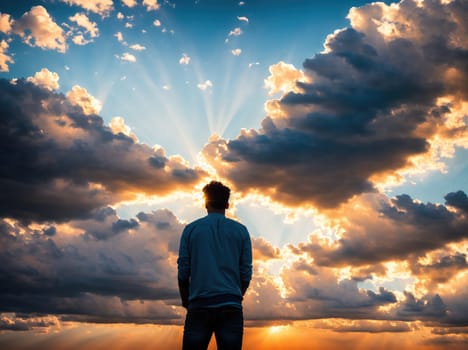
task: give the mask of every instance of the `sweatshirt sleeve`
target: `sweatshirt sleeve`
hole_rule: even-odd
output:
[[[240,261],[240,272],[241,286],[243,290],[246,290],[249,284],[252,277],[252,248],[250,236],[246,228],[246,234],[243,241],[241,256]]]
[[[178,267],[178,278],[179,282],[185,282],[189,280],[190,274],[190,258],[188,246],[188,233],[187,226],[183,231],[180,242],[179,251],[179,256],[177,261]]]

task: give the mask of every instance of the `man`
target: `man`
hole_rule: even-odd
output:
[[[203,188],[205,203],[208,215],[189,224],[185,228],[181,236],[178,263],[178,278],[180,294],[183,306],[188,309],[184,327],[183,350],[191,350],[206,349],[214,332],[219,350],[237,350],[242,349],[243,323],[242,300],[251,280],[252,272],[252,250],[250,237],[246,227],[238,222],[225,217],[225,211],[229,206],[230,189],[219,182],[212,181]]]

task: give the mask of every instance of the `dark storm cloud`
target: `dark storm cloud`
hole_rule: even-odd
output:
[[[96,211],[89,219],[74,221],[55,227],[56,234],[47,235],[47,229],[35,229],[10,220],[2,220],[0,228],[0,313],[5,312],[68,315],[68,319],[118,322],[171,322],[180,318],[172,305],[179,305],[175,260],[177,245],[183,226],[171,212],[162,210],[140,215],[144,220],[120,220],[113,209]]]
[[[380,208],[375,211],[375,223],[369,221],[365,223],[357,221],[353,224],[353,218],[349,219],[351,223],[344,237],[337,241],[336,245],[326,247],[313,240],[307,243],[302,243],[292,248],[298,252],[306,252],[312,256],[318,265],[333,266],[341,266],[351,264],[355,266],[379,263],[394,259],[408,259],[410,255],[419,256],[423,255],[427,252],[440,248],[451,242],[458,242],[468,237],[468,218],[460,212],[449,211],[444,205],[428,203],[424,204],[414,200],[409,195],[400,195],[388,202],[382,202]],[[461,255],[451,258],[445,258],[441,264],[432,266],[433,269],[442,268],[444,264],[461,262]]]
[[[56,220],[60,221],[89,216],[92,210],[125,199],[131,199],[136,193],[165,195],[175,190],[193,186],[204,174],[201,170],[189,168],[178,159],[166,157],[161,150],[154,150],[147,145],[136,143],[133,139],[122,134],[114,134],[104,123],[100,115],[86,115],[80,107],[72,105],[65,96],[44,89],[19,79],[15,84],[0,79],[0,212],[3,217],[11,217],[26,220]]]
[[[309,263],[310,267],[306,269],[303,262],[297,262],[287,269],[283,271],[282,277],[286,287],[291,291],[288,297],[288,302],[294,305],[298,313],[294,316],[298,319],[305,319],[328,318],[332,317],[350,319],[386,319],[377,308],[386,305],[397,305],[397,299],[393,292],[381,286],[377,292],[359,288],[357,280],[349,279],[337,280],[335,273],[332,269],[322,267]]]
[[[466,254],[462,253],[456,253],[453,255],[449,255],[443,256],[439,259],[429,264],[424,264],[414,261],[410,264],[411,270],[414,275],[418,275],[423,276],[430,279],[433,283],[444,283],[450,280],[460,272],[468,268],[468,264],[466,258]]]
[[[468,34],[465,19],[468,15],[468,9],[461,0],[444,5],[436,1],[427,1],[416,6],[413,1],[405,1],[392,8],[393,19],[382,10],[383,4],[370,4],[351,13],[351,27],[337,32],[327,39],[325,51],[303,62],[304,73],[310,79],[296,82],[297,91],[289,92],[275,104],[281,111],[280,116],[271,115],[264,119],[261,130],[244,131],[234,140],[214,140],[205,147],[204,154],[222,176],[228,178],[241,191],[256,190],[288,205],[314,204],[326,208],[335,207],[357,194],[373,191],[372,176],[388,174],[410,165],[408,157],[427,153],[430,148],[430,140],[444,125],[444,119],[453,107],[440,104],[439,97],[452,96],[463,101],[468,98],[466,83],[468,75],[466,38]],[[385,34],[385,27],[376,28],[378,23],[396,27],[391,33]]]
[[[468,328],[457,327],[453,327],[451,328],[436,328],[431,331],[431,333],[439,335],[456,334],[468,334]]]
[[[413,294],[406,292],[405,293],[406,300],[400,305],[396,315],[401,319],[408,320],[433,320],[442,321],[448,318],[448,309],[440,296],[436,295],[432,297],[425,297],[420,299],[416,299]]]
[[[458,192],[453,192],[448,194],[444,197],[446,201],[446,205],[448,205],[463,211],[468,214],[468,196],[462,191],[456,191]]]

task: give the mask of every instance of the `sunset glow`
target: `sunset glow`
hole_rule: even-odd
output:
[[[212,0],[6,0],[0,6],[0,349],[16,350],[101,349],[181,349],[185,312],[178,295],[176,263],[180,236],[186,223],[206,214],[201,189],[211,179],[222,181],[233,189],[228,216],[242,222],[249,229],[253,247],[253,279],[243,301],[245,324],[243,348],[247,350],[319,349],[448,350],[468,348],[468,67],[468,9],[466,0],[343,0],[337,1],[277,0],[224,1]],[[208,349],[217,349],[214,337]]]

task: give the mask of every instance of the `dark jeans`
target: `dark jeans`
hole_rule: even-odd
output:
[[[207,308],[203,309],[189,310],[186,317],[184,329],[183,344],[183,350],[206,350],[214,331],[218,350],[239,350],[242,348],[243,326],[243,313],[241,309],[232,307],[222,307],[220,308]]]

